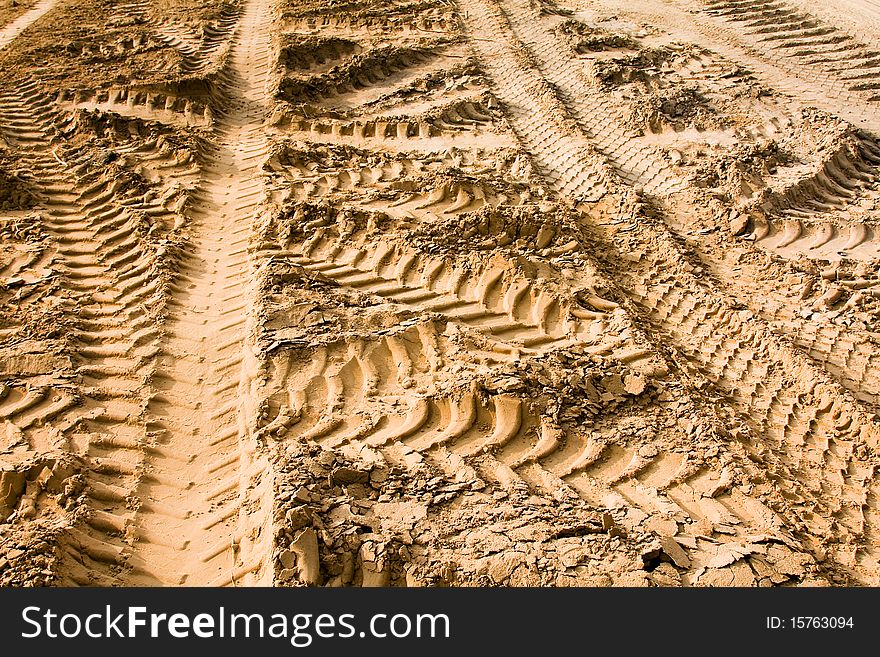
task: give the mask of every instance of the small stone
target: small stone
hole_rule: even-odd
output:
[[[657,542],[654,542],[643,548],[640,555],[642,562],[644,566],[656,565],[656,563],[660,558],[663,553],[662,545]]]
[[[731,235],[738,236],[745,232],[747,228],[749,220],[749,216],[734,212],[730,216],[729,224]]]
[[[389,474],[387,469],[383,467],[376,467],[371,470],[369,477],[371,483],[375,485],[384,483],[388,478]]]
[[[614,519],[612,515],[608,513],[602,513],[602,526],[604,531],[608,532],[615,527],[615,523]]]
[[[286,528],[291,531],[295,531],[310,524],[311,523],[311,519],[308,513],[303,508],[297,508],[293,509],[289,509],[285,515],[285,520]]]
[[[662,537],[671,537],[678,533],[678,523],[674,520],[657,516],[653,516],[645,524],[646,528],[651,531]]]
[[[685,551],[676,540],[669,536],[661,536],[660,543],[663,551],[672,561],[675,565],[681,568],[688,568],[692,562]]]
[[[644,376],[640,375],[627,375],[623,381],[623,385],[626,392],[632,395],[640,395],[646,389],[646,380]]]
[[[319,585],[321,581],[318,541],[317,533],[311,528],[306,528],[290,543],[290,551],[296,555],[296,564],[299,578],[304,584],[314,586]]]
[[[295,568],[296,564],[296,557],[294,553],[288,550],[285,550],[279,554],[279,559],[282,564],[285,568],[290,569]]]
[[[664,562],[658,565],[648,576],[650,580],[659,586],[681,586],[681,579],[679,573],[672,564]]]

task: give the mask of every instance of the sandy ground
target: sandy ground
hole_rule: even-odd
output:
[[[529,0],[177,1],[43,0],[0,5],[0,577],[2,585],[551,586],[835,586],[880,584],[880,512],[878,506],[880,247],[880,5],[872,0],[837,0],[813,11],[809,3],[706,0]]]
[[[37,3],[32,0],[3,0],[0,4],[0,23],[4,28],[34,7]]]

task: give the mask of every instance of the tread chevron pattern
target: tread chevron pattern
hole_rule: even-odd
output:
[[[51,11],[57,0],[41,0],[24,13],[9,23],[0,28],[0,49],[5,47],[32,24]]]
[[[268,0],[56,3],[46,0],[10,12],[0,31],[0,520],[0,582],[93,586],[407,585],[412,584],[878,585],[880,578],[880,508],[878,504],[880,280],[877,265],[880,150],[873,27],[856,36],[851,17],[784,1],[696,0],[448,0],[351,2]],[[38,555],[11,546],[31,532],[56,556],[37,574]],[[517,555],[524,544],[543,555],[527,563]],[[106,16],[106,26],[92,30],[92,14]],[[505,575],[496,565],[523,562]]]

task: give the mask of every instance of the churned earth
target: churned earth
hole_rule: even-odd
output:
[[[816,9],[798,0],[416,0],[140,0],[0,0],[0,585],[548,586],[870,586],[880,584],[880,518],[877,451],[880,431],[880,9],[874,0],[838,0]]]

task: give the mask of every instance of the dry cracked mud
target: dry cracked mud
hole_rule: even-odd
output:
[[[0,584],[8,586],[875,586],[880,584],[880,350],[880,7],[872,0],[834,0],[819,7],[801,0],[303,0],[0,0]]]

